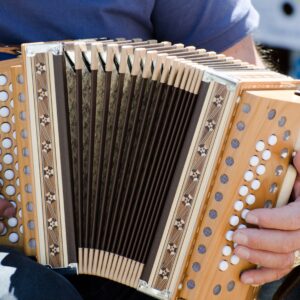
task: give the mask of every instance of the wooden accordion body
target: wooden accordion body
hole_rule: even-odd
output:
[[[77,269],[79,273],[101,276],[128,285],[159,299],[254,299],[254,289],[239,282],[239,273],[253,266],[233,255],[232,231],[245,225],[244,217],[249,210],[259,207],[273,207],[287,182],[286,176],[294,149],[298,148],[300,98],[297,91],[299,83],[291,78],[219,55],[179,44],[120,40],[83,40],[85,41],[24,44],[22,58],[0,62],[1,168],[2,195],[17,205],[18,217],[9,219],[0,237],[1,244],[22,249],[27,255],[36,256],[39,262],[55,268]]]

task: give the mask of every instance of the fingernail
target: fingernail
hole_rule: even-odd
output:
[[[239,258],[246,259],[247,261],[248,257],[249,259],[250,253],[248,249],[243,247],[240,247],[235,250],[235,253]]]
[[[254,282],[253,278],[252,277],[244,276],[246,277],[242,277],[241,280],[243,283],[252,285]]]
[[[246,217],[246,222],[249,223],[256,225],[258,224],[258,220],[257,216],[256,216],[250,212],[249,212]]]
[[[235,233],[233,237],[233,241],[239,244],[241,244],[246,245],[248,241],[248,237],[244,234],[243,233],[238,231],[238,232]]]
[[[9,218],[9,217],[13,217],[15,214],[15,208],[13,207],[9,207],[5,209],[3,213],[3,216]]]

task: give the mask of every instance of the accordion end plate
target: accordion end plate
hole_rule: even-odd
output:
[[[150,287],[148,283],[142,280],[139,280],[138,286],[137,289],[138,291],[155,298],[158,299],[163,300],[167,300],[171,299],[171,292],[167,290],[160,291],[151,287]]]

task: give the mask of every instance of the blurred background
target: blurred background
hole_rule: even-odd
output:
[[[263,53],[263,57],[271,56],[271,59],[268,59],[275,67],[280,72],[291,75],[295,78],[300,78],[300,0],[252,0],[253,4],[260,14],[260,26],[254,33],[254,38],[261,48]]]

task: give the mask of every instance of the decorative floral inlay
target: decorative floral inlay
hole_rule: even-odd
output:
[[[214,100],[213,102],[216,107],[221,107],[223,105],[224,99],[221,95],[216,95]]]
[[[55,255],[59,254],[60,250],[58,245],[56,244],[51,244],[49,247],[50,251],[50,255],[53,256],[57,256]]]
[[[53,229],[57,228],[58,224],[57,220],[54,218],[49,218],[48,221],[48,228],[49,230],[53,230]]]
[[[48,179],[54,175],[54,171],[52,167],[48,166],[46,166],[46,168],[45,166],[43,170],[44,174],[44,177]]]
[[[199,170],[195,169],[193,169],[190,174],[191,177],[193,181],[198,181],[199,179],[201,174]]]
[[[51,151],[52,150],[52,146],[50,141],[43,141],[42,144],[42,151],[47,153]]]
[[[48,126],[46,125],[50,124],[50,119],[49,115],[45,114],[44,114],[40,116],[40,124],[43,126]]]
[[[216,123],[214,120],[207,120],[205,124],[205,128],[209,131],[211,132],[212,131],[215,129]]]
[[[189,194],[185,194],[182,200],[182,203],[187,207],[191,207],[192,201],[193,201],[193,197]]]
[[[161,268],[159,271],[159,276],[163,279],[168,279],[170,274],[170,270],[167,268]]]
[[[172,243],[169,243],[167,247],[167,251],[169,252],[171,256],[174,256],[176,254],[177,250],[177,248],[178,248],[176,244]]]
[[[42,88],[38,90],[38,99],[39,101],[43,101],[47,96],[48,98],[48,94],[46,89],[45,89]]]
[[[56,202],[56,198],[55,193],[51,192],[48,192],[46,195],[46,201],[48,204],[52,204],[55,200]]]
[[[185,223],[186,222],[182,219],[179,218],[175,220],[174,227],[178,230],[180,231],[183,230]]]
[[[36,72],[39,76],[40,75],[46,71],[46,67],[45,64],[41,63],[37,63],[35,66],[36,70]]]
[[[198,146],[198,150],[197,150],[200,155],[200,156],[205,157],[207,156],[208,150],[208,146],[207,148],[205,144],[201,144]]]

